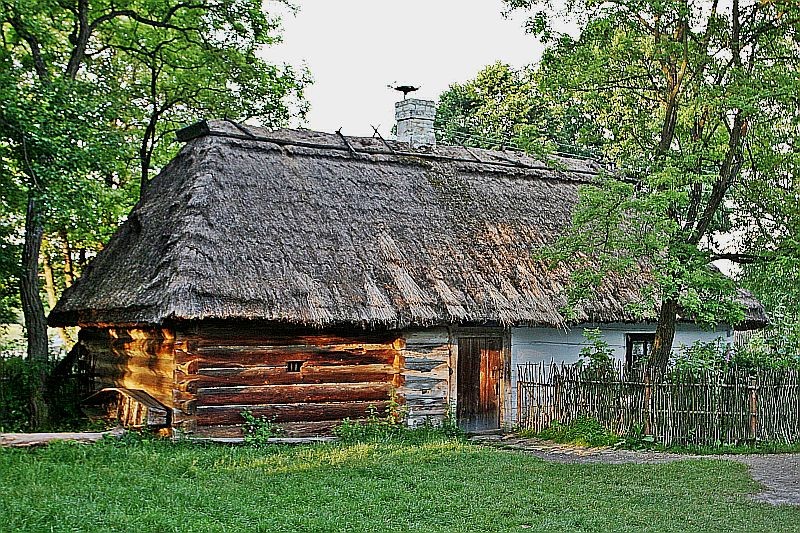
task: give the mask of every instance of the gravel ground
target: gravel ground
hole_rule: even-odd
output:
[[[800,454],[763,454],[704,456],[648,451],[637,451],[608,448],[588,448],[554,443],[537,439],[528,439],[511,436],[488,435],[471,437],[474,443],[521,451],[549,461],[564,463],[647,464],[658,464],[690,459],[723,459],[742,463],[748,466],[752,477],[763,486],[763,491],[753,496],[754,500],[776,505],[800,505]]]

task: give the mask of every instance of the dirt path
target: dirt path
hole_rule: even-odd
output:
[[[510,436],[488,435],[472,437],[470,440],[475,443],[522,451],[548,461],[564,463],[647,464],[659,464],[688,459],[723,459],[742,463],[748,466],[752,477],[764,487],[763,491],[753,496],[754,500],[776,505],[800,505],[800,454],[769,454],[704,456],[647,451],[620,450],[609,448],[586,448],[569,445],[563,445],[537,439],[527,439]]]

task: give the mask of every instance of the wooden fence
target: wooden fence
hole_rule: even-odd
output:
[[[622,363],[607,371],[597,371],[572,365],[518,364],[517,377],[517,422],[520,427],[541,431],[555,421],[567,423],[581,417],[593,417],[615,433],[624,434],[637,427],[661,444],[728,444],[759,441],[780,442],[800,442],[800,371],[784,369],[738,369],[679,372],[671,370],[661,379],[653,380],[644,372],[627,370]]]

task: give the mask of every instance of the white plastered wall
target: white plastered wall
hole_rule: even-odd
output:
[[[655,333],[655,324],[638,324],[610,323],[608,324],[587,324],[576,326],[567,331],[553,328],[511,328],[511,402],[512,420],[516,422],[516,386],[518,365],[528,363],[574,363],[578,361],[581,349],[588,344],[583,335],[584,328],[599,328],[605,341],[613,351],[615,360],[625,361],[626,351],[626,333],[647,332]],[[723,325],[712,330],[705,330],[694,324],[678,323],[672,351],[678,350],[682,346],[689,346],[698,341],[705,342],[721,342],[729,345],[733,343],[733,329]]]

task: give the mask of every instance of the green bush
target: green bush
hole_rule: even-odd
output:
[[[594,447],[619,445],[624,439],[602,426],[598,420],[588,417],[580,417],[566,424],[555,421],[546,429],[535,435],[540,438],[558,443]]]
[[[626,449],[635,450],[652,449],[655,445],[655,436],[645,434],[643,425],[639,424],[635,424],[629,430],[624,437],[624,439],[620,442],[620,446]]]
[[[250,410],[246,409],[240,413],[245,420],[244,427],[244,442],[250,445],[259,447],[268,445],[271,438],[280,437],[283,433],[283,429],[278,426],[271,420],[264,416],[258,417],[254,416]]]
[[[778,369],[800,369],[800,353],[785,349],[785,345],[761,334],[753,336],[745,346],[732,349],[720,340],[706,343],[698,341],[689,346],[681,346],[673,359],[673,368],[675,372],[681,374],[708,371],[721,371],[734,367],[745,369],[769,368]]]
[[[383,413],[378,413],[376,409],[371,408],[369,415],[365,420],[355,420],[345,419],[342,424],[334,429],[334,433],[343,443],[381,443],[388,442],[419,443],[463,437],[463,433],[457,425],[453,416],[448,415],[440,423],[427,420],[422,424],[414,427],[409,427],[405,421],[405,411],[393,395],[391,401]]]
[[[32,414],[31,405],[31,399],[42,372],[49,373],[52,367],[49,362],[29,361],[21,357],[11,357],[0,358],[0,431],[11,432],[29,431],[33,429],[31,425]]]
[[[76,429],[83,428],[87,422],[79,406],[80,401],[85,394],[82,384],[74,377],[55,379],[52,374],[57,365],[57,361],[33,361],[18,356],[0,357],[0,432],[20,432],[44,429]],[[32,424],[32,399],[43,373],[45,377],[45,398],[49,411],[50,426],[44,428],[35,428]]]
[[[577,364],[580,366],[584,366],[590,370],[604,372],[613,370],[613,351],[608,344],[603,338],[602,331],[598,328],[585,328],[583,331],[583,336],[589,344],[580,350],[580,358]]]
[[[681,345],[677,353],[673,358],[673,371],[679,374],[708,371],[721,370],[733,364],[733,354],[728,350],[727,346],[718,340],[714,342],[706,342],[698,341],[690,345]]]
[[[753,335],[747,344],[737,349],[734,353],[734,363],[741,368],[773,368],[780,369],[784,368],[800,370],[800,347],[792,336],[797,334],[787,334],[782,330],[772,329],[770,333],[760,332],[760,334]]]

